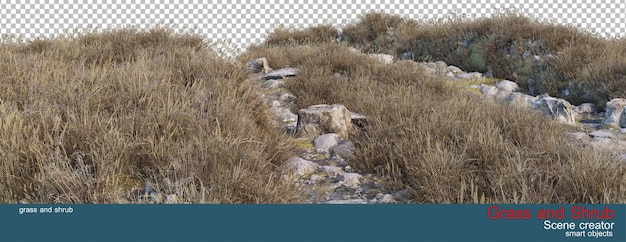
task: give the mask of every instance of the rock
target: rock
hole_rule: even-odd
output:
[[[365,128],[368,124],[368,118],[364,115],[354,112],[350,112],[351,114],[351,122],[354,126],[352,127]]]
[[[434,63],[436,68],[438,69],[442,69],[442,70],[448,67],[448,64],[446,62],[442,61],[435,61]]]
[[[314,145],[318,152],[322,153],[323,152],[328,152],[330,148],[334,147],[334,146],[338,145],[339,140],[339,136],[337,134],[333,133],[328,133],[330,134],[324,134],[314,139],[313,144]]]
[[[272,71],[272,70],[269,66],[266,58],[262,57],[263,58],[257,58],[252,60],[247,64],[249,71],[251,71],[253,73],[257,73],[262,71],[262,72],[266,74]]]
[[[348,131],[352,128],[351,115],[347,108],[341,104],[330,105],[322,104],[320,105],[314,105],[305,109],[301,109],[298,113],[297,118],[296,135],[299,137],[307,137],[311,138],[322,134],[331,133],[336,133],[341,139],[348,139]]]
[[[289,109],[282,107],[271,107],[269,111],[273,112],[278,121],[282,123],[287,123],[296,122],[298,118],[298,116],[292,113]]]
[[[385,204],[396,203],[396,202],[393,196],[389,194],[384,194],[377,199],[375,203],[381,204]]]
[[[587,115],[600,112],[599,111],[599,109],[595,104],[591,103],[582,103],[581,105],[577,106],[574,108],[574,112],[578,114],[582,114]]]
[[[287,67],[289,68],[284,68],[272,71],[266,74],[262,77],[263,80],[282,79],[286,78],[287,77],[292,77],[297,75],[298,71],[297,69]]]
[[[413,57],[413,53],[409,51],[408,51],[406,52],[405,52],[400,55],[402,60],[411,60],[415,59]]]
[[[309,181],[314,184],[315,183],[319,182],[325,179],[324,178],[324,177],[320,175],[316,174],[314,174],[310,176]]]
[[[355,147],[352,141],[348,140],[344,140],[340,142],[339,143],[339,144],[331,148],[330,149],[331,156],[332,155],[338,156],[344,159],[349,160],[353,158],[355,153]]]
[[[502,80],[495,85],[496,88],[503,91],[514,92],[518,91],[519,87],[520,86],[516,83],[512,81],[506,80]]]
[[[356,173],[345,173],[341,176],[340,180],[342,184],[348,187],[358,187],[361,185],[361,181],[365,178],[360,174]]]
[[[408,189],[403,189],[405,190],[398,191],[391,194],[394,198],[395,201],[396,199],[396,202],[400,202],[402,203],[409,202],[411,199],[411,191]]]
[[[279,99],[281,102],[290,103],[294,103],[297,99],[293,94],[287,93],[283,93],[279,98]]]
[[[500,91],[499,89],[493,86],[488,85],[484,84],[480,84],[479,87],[481,93],[486,96],[496,96]]]
[[[518,92],[511,92],[511,93],[507,95],[506,100],[510,103],[517,105],[522,105],[530,107],[532,107],[535,102],[538,98]]]
[[[350,166],[345,166],[344,169],[346,172],[354,172],[354,169]]]
[[[573,107],[568,101],[561,99],[548,96],[549,95],[540,95],[534,103],[533,108],[539,111],[552,119],[563,123],[570,124],[575,124],[575,120],[574,116]]]
[[[503,91],[493,86],[485,85],[486,84],[481,84],[480,83],[479,88],[482,94],[487,98],[491,98],[497,102],[501,102],[506,101],[507,97],[507,96],[511,93],[507,91]]]
[[[151,194],[155,192],[156,192],[156,191],[153,186],[150,182],[146,182],[144,186],[144,190],[141,192],[144,194]]]
[[[390,55],[386,54],[368,54],[368,57],[370,57],[378,60],[384,64],[389,64],[393,63],[394,57]]]
[[[163,203],[166,204],[175,204],[180,203],[177,195],[175,194],[170,194],[166,196]]]
[[[604,121],[603,119],[602,124],[609,125],[615,125],[626,129],[626,113],[626,108],[625,110],[626,104],[626,99],[616,98],[618,99],[613,99],[606,103]]]
[[[346,172],[340,167],[334,166],[320,166],[318,170],[323,173],[326,173],[333,176],[340,175]]]
[[[589,134],[590,137],[595,138],[604,138],[615,139],[616,137],[616,135],[607,130],[598,130]]]
[[[481,73],[477,72],[473,72],[469,73],[462,73],[456,76],[459,78],[471,80],[476,79],[483,79],[483,77]]]
[[[445,69],[446,72],[452,72],[453,74],[462,73],[463,71],[459,68],[455,66],[451,65],[449,67],[448,65]]]
[[[267,89],[280,87],[281,86],[285,83],[284,82],[283,80],[268,80],[262,84],[262,87]]]
[[[545,93],[545,91],[542,85],[541,86],[541,82],[531,78],[527,80],[528,86],[529,89],[528,94],[533,96]]]
[[[283,106],[279,101],[275,100],[270,103],[270,107],[274,108],[278,108]]]
[[[364,199],[348,199],[346,200],[332,200],[324,202],[326,204],[367,204],[367,201]]]
[[[305,177],[315,173],[316,172],[318,168],[317,164],[311,161],[306,160],[299,157],[293,157],[287,161],[287,166],[289,170],[291,173],[301,177]]]
[[[626,153],[626,141],[618,140],[607,138],[597,137],[592,140],[591,144],[595,149],[615,154],[619,154]]]

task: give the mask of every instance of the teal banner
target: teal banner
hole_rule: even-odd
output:
[[[0,205],[0,241],[343,241],[528,241],[626,241],[626,206],[613,204],[566,204],[520,205],[499,204],[485,205],[99,205],[43,204],[9,205]]]

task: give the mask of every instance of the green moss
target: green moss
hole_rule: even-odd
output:
[[[468,59],[468,63],[470,67],[472,70],[480,72],[487,72],[487,64],[483,56],[484,50],[483,42],[482,40],[478,40],[473,43],[469,45],[470,54]]]

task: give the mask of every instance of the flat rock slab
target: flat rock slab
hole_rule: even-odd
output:
[[[297,69],[293,68],[284,68],[280,69],[274,70],[264,75],[262,79],[266,80],[277,79],[283,79],[287,77],[292,77],[297,75],[299,71]]]

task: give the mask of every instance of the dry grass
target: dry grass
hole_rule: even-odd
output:
[[[368,53],[373,52],[392,54],[400,57],[405,53],[412,53],[412,58],[417,61],[433,61],[440,60],[459,67],[464,70],[486,72],[491,70],[494,76],[515,81],[526,91],[529,86],[527,82],[529,78],[540,81],[544,90],[552,96],[561,97],[577,105],[583,102],[592,102],[602,106],[610,99],[625,96],[622,65],[626,48],[626,41],[622,39],[611,40],[600,38],[595,34],[569,25],[561,25],[532,19],[514,11],[504,11],[489,18],[470,19],[453,15],[443,19],[432,20],[414,19],[406,19],[391,15],[375,12],[365,15],[357,23],[346,26],[343,31],[349,45],[357,47]],[[534,55],[543,56],[544,65],[534,65],[532,59]],[[388,29],[392,29],[395,37],[389,38]],[[554,58],[546,58],[550,53]],[[564,95],[566,88],[570,94]]]
[[[261,45],[251,47],[235,60],[222,57],[212,43],[192,35],[176,35],[159,28],[144,32],[128,29],[32,41],[26,44],[4,41],[0,46],[0,86],[0,143],[0,203],[14,203],[23,199],[37,203],[128,203],[137,201],[132,189],[148,181],[161,190],[178,189],[181,203],[301,203],[296,187],[281,177],[281,164],[297,152],[297,142],[271,128],[267,104],[247,82],[242,63],[257,57],[266,57],[272,68],[299,67],[302,73],[285,84],[298,98],[298,108],[324,103],[343,103],[351,110],[367,115],[369,124],[364,131],[351,133],[358,151],[349,164],[362,172],[377,173],[385,177],[387,190],[409,189],[414,203],[625,203],[624,165],[613,157],[569,144],[565,135],[567,128],[525,108],[498,105],[478,98],[456,84],[424,74],[422,69],[406,61],[384,66],[375,60],[358,56],[334,41],[339,32],[328,25],[301,30],[278,29]],[[371,13],[342,31],[348,44],[372,52],[381,52],[399,55],[409,51],[415,60],[442,60],[470,71],[489,69],[498,77],[524,82],[519,68],[530,68],[518,63],[519,57],[503,57],[502,50],[531,39],[539,43],[536,53],[558,55],[545,66],[544,88],[553,96],[566,87],[572,89],[570,100],[585,101],[589,92],[597,104],[624,93],[624,40],[603,40],[570,27],[539,23],[514,13],[473,21],[453,17],[445,21],[408,20],[384,14]],[[481,39],[470,51],[457,51],[460,42],[469,39]]]
[[[352,138],[357,143],[357,156],[351,161],[351,166],[363,172],[376,173],[387,177],[387,189],[395,190],[410,189],[414,203],[622,203],[626,200],[623,164],[610,156],[569,144],[566,134],[567,128],[525,108],[499,105],[480,99],[453,83],[424,75],[421,69],[406,62],[399,62],[386,66],[370,59],[355,55],[342,45],[323,43],[305,46],[290,44],[267,47],[255,46],[241,56],[242,60],[263,56],[271,63],[277,63],[274,68],[289,66],[302,68],[301,74],[286,84],[298,98],[297,105],[301,108],[320,103],[342,103],[352,110],[369,116],[369,124],[364,133],[354,133]],[[349,45],[368,48],[378,37],[370,31],[383,30],[375,23],[369,23],[371,18],[386,23],[404,23],[393,17],[374,14],[365,16],[355,27],[369,30],[348,30],[343,33],[350,33]],[[496,19],[493,23],[530,25],[529,20],[515,16],[503,23]],[[464,32],[468,26],[456,25]],[[453,32],[449,26],[440,31]],[[348,77],[341,79],[336,72]],[[368,41],[357,41],[356,36]],[[528,29],[521,27],[520,32]]]
[[[158,185],[169,178],[178,188],[180,202],[203,203],[283,203],[299,201],[294,189],[280,178],[280,164],[293,154],[295,147],[285,136],[269,128],[269,118],[265,102],[252,88],[244,83],[246,76],[241,66],[218,57],[207,42],[196,36],[172,34],[168,29],[155,29],[145,33],[125,29],[104,33],[92,33],[75,38],[36,40],[24,45],[4,45],[0,53],[0,84],[5,91],[0,95],[0,177],[0,202],[11,203],[24,199],[38,203],[127,203],[133,201],[132,186],[142,187],[145,180]]]

